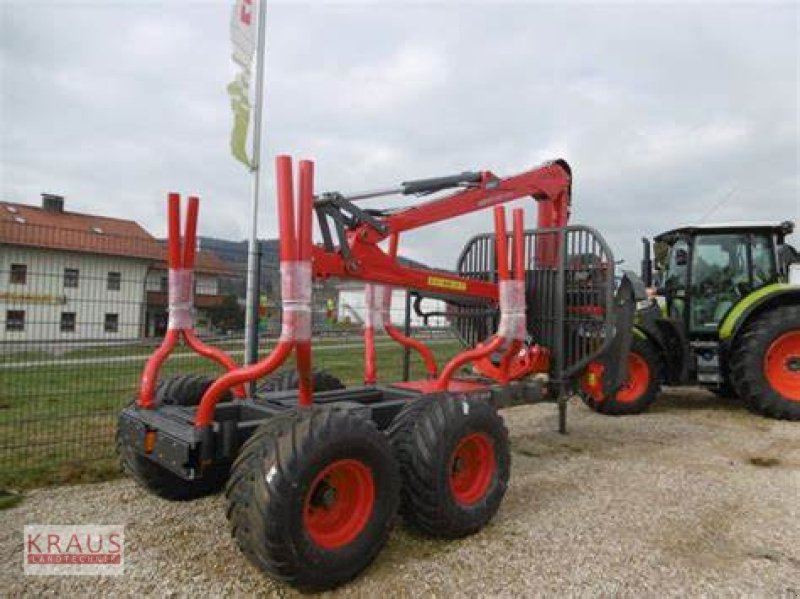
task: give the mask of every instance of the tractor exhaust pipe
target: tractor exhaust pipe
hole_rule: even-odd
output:
[[[653,283],[653,265],[651,255],[651,246],[650,241],[647,237],[642,237],[643,251],[643,258],[641,262],[641,278],[646,288],[652,287]]]

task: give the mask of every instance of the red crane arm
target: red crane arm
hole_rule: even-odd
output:
[[[502,179],[487,171],[483,172],[480,186],[423,203],[386,217],[385,222],[389,228],[389,232],[381,238],[393,233],[399,233],[446,220],[524,197],[531,196],[540,201],[540,212],[543,210],[554,215],[549,221],[553,223],[547,226],[566,226],[569,217],[571,177],[569,167],[565,161],[554,161],[517,175]]]
[[[361,223],[349,231],[347,237],[351,258],[346,261],[339,251],[330,252],[319,246],[313,248],[314,275],[318,277],[344,277],[438,293],[444,293],[497,300],[497,289],[494,283],[461,277],[445,272],[404,266],[376,245],[391,235],[415,229],[525,197],[531,196],[539,202],[537,224],[541,227],[565,227],[569,219],[571,195],[571,170],[565,161],[557,160],[523,173],[502,179],[487,171],[481,172],[481,182],[476,186],[438,199],[434,199],[378,219],[385,227],[380,230],[368,223]]]

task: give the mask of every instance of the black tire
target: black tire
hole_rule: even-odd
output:
[[[186,374],[165,378],[158,382],[155,392],[155,401],[157,405],[195,406],[199,404],[205,392],[215,379],[204,375],[196,374]],[[229,390],[219,401],[229,401],[232,396]]]
[[[723,399],[734,401],[739,399],[738,395],[734,389],[732,385],[726,377],[722,383],[719,387],[707,387],[708,390],[717,396]]]
[[[116,446],[123,472],[151,493],[168,500],[177,501],[188,501],[220,492],[225,484],[230,470],[226,465],[216,465],[204,471],[202,478],[191,481],[185,480],[144,456],[129,445],[129,441],[120,434],[118,429],[116,437]],[[209,386],[213,383],[214,379],[203,375],[193,374],[185,374],[162,379],[157,385],[155,393],[155,405],[197,406]],[[222,400],[230,399],[229,391]]]
[[[495,407],[485,400],[454,394],[444,394],[415,400],[404,407],[391,423],[388,433],[399,464],[403,483],[401,509],[406,522],[428,535],[445,538],[458,538],[477,532],[489,522],[498,510],[507,489],[511,460],[507,430]],[[472,442],[476,434],[484,445],[483,454],[475,459],[475,484],[466,483],[466,491],[455,487],[458,459],[457,450]],[[484,450],[491,446],[490,453]]]
[[[800,306],[778,306],[758,316],[751,322],[747,323],[742,331],[736,338],[731,353],[731,375],[733,384],[750,409],[763,415],[777,419],[800,420],[800,389],[793,374],[782,386],[767,374],[767,366],[771,353],[774,343],[788,334],[800,334]],[[788,372],[797,372],[799,357],[793,353],[794,359],[779,358],[785,361],[776,366],[784,366]]]
[[[185,480],[144,456],[129,445],[128,438],[122,435],[118,426],[116,437],[116,447],[122,469],[124,473],[152,494],[171,501],[187,501],[218,493],[223,487],[230,471],[226,465],[216,465],[204,471],[202,478],[190,481]]]
[[[304,591],[316,591],[335,587],[353,578],[370,564],[387,541],[399,503],[400,482],[396,463],[386,438],[371,421],[341,407],[315,407],[288,411],[275,417],[260,427],[245,444],[233,467],[226,491],[228,517],[231,533],[250,562],[266,573]],[[337,545],[311,524],[312,513],[325,515],[324,502],[364,498],[364,481],[338,488],[329,484],[329,479],[319,480],[329,468],[355,467],[363,473],[365,468],[371,476],[374,499],[353,512],[361,524],[347,529],[353,536],[340,538]],[[322,502],[313,511],[311,506],[314,501]],[[352,524],[353,519],[347,516],[343,521]]]
[[[266,377],[257,387],[257,392],[259,395],[271,392],[295,390],[299,387],[299,376],[296,370],[292,369],[274,373]],[[312,371],[312,378],[314,391],[326,391],[344,389],[345,385],[338,378],[323,370]]]
[[[657,352],[651,343],[644,339],[634,336],[630,352],[632,361],[629,365],[629,377],[625,384],[627,388],[618,391],[611,397],[607,397],[599,400],[583,388],[579,389],[579,395],[584,403],[593,410],[599,413],[616,416],[639,414],[647,410],[655,400],[660,390],[660,360]],[[643,373],[645,368],[647,378],[645,385],[640,378],[638,383],[630,379],[634,363],[639,365],[636,373]],[[630,396],[631,384],[634,388],[638,384],[641,388],[640,392],[634,396]]]
[[[721,382],[718,387],[707,387],[708,390],[720,398],[732,401],[741,401],[741,395],[734,386],[728,362],[725,360],[720,359],[720,372]]]

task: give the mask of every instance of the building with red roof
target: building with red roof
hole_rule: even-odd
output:
[[[0,201],[0,333],[6,341],[122,340],[164,334],[167,320],[167,284],[166,246],[133,220],[65,211],[64,197],[43,193],[41,206]],[[195,280],[195,305],[199,330],[209,329],[208,311],[222,304],[219,280],[235,274],[215,253],[202,250],[198,253]]]

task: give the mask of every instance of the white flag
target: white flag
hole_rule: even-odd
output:
[[[230,33],[233,52],[233,60],[249,74],[255,52],[257,23],[257,0],[235,0],[231,16],[231,22]]]
[[[234,157],[250,168],[254,166],[247,154],[246,146],[247,142],[251,108],[249,89],[250,85],[251,71],[255,53],[257,33],[257,14],[259,2],[264,0],[235,0],[231,16],[230,34],[232,47],[232,59],[241,70],[227,88],[230,97],[234,120],[230,141],[231,151]]]

